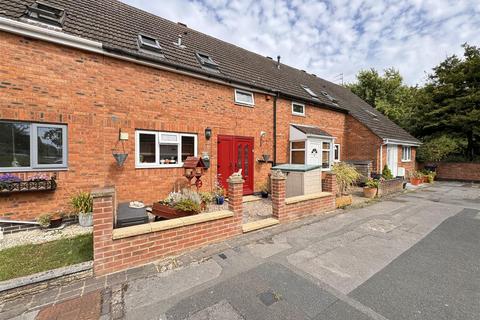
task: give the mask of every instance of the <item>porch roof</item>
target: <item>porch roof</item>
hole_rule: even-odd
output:
[[[303,125],[292,124],[291,127],[301,132],[300,136],[297,131],[296,134],[295,134],[291,132],[291,137],[294,136],[301,137],[303,133],[303,135],[305,139],[308,137],[312,136],[333,138],[329,133],[315,126],[311,126]],[[298,140],[300,139],[296,139],[294,140]]]

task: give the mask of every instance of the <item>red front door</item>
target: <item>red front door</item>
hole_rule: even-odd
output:
[[[218,136],[218,160],[217,171],[219,180],[222,186],[226,189],[228,188],[228,184],[227,180],[230,175],[239,170],[242,169],[242,176],[245,181],[244,186],[244,194],[252,194],[254,190],[253,185],[253,153],[254,139],[251,137],[225,136]]]

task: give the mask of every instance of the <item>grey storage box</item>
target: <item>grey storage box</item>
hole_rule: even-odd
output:
[[[292,197],[315,193],[322,192],[321,175],[321,166],[317,165],[284,164],[276,166],[271,169],[274,170],[280,170],[287,176],[286,185],[286,198]]]
[[[146,207],[142,208],[130,208],[128,203],[120,203],[117,208],[116,223],[116,227],[118,228],[136,225],[147,223],[149,222],[148,215],[146,211]]]

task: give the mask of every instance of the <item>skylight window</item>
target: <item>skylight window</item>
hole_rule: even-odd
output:
[[[376,114],[373,112],[367,109],[365,109],[363,110],[372,116],[374,120],[378,120],[378,118],[377,114]]]
[[[62,27],[65,16],[65,12],[63,9],[37,1],[27,8],[26,15],[28,19],[38,21],[50,25],[58,27]]]
[[[207,54],[199,52],[196,52],[196,56],[202,67],[206,67],[206,68],[218,70],[218,64]]]
[[[138,37],[138,44],[140,49],[143,49],[152,52],[162,54],[162,49],[157,39],[144,35],[140,34]]]
[[[302,88],[313,98],[319,99],[318,98],[318,97],[316,93],[308,87],[304,85],[302,85]]]
[[[337,102],[338,101],[325,91],[322,91],[322,94],[328,99],[333,102]]]

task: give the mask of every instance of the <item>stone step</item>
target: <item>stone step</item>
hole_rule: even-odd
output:
[[[244,203],[258,201],[262,199],[261,197],[253,195],[247,195],[249,196],[245,196],[242,198],[242,202]]]
[[[242,225],[242,229],[244,233],[245,233],[265,228],[275,225],[279,224],[279,220],[272,218],[266,218],[268,219],[264,219],[256,221],[246,223]]]

